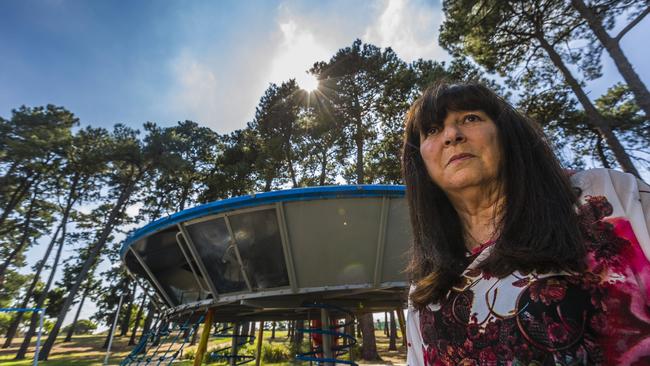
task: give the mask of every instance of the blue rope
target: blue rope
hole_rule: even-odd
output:
[[[46,309],[44,308],[0,308],[0,312],[36,312],[41,311]]]
[[[350,322],[339,325],[328,325],[329,329],[325,330],[318,328],[297,329],[295,330],[302,333],[313,334],[329,335],[333,338],[344,338],[348,340],[348,344],[335,346],[330,349],[335,353],[334,358],[317,357],[318,354],[323,354],[323,347],[321,346],[309,352],[299,353],[295,356],[295,360],[314,362],[318,364],[327,363],[352,365],[357,366],[356,362],[349,360],[344,360],[336,358],[342,356],[350,351],[352,346],[356,344],[356,338],[352,335],[334,330],[335,329],[344,328],[352,323]],[[349,315],[350,317],[354,318],[353,313],[340,307],[328,304],[308,304],[302,306],[307,308],[326,309],[334,309]]]
[[[232,355],[228,354],[232,348],[232,346],[226,346],[228,347],[221,348],[212,352],[208,356],[209,360],[214,361],[229,361],[234,359],[235,365],[242,365],[255,360],[255,356],[243,355]],[[236,349],[248,343],[252,340],[255,340],[255,336],[234,333],[236,329],[232,326],[216,330],[215,334],[212,334],[212,337],[219,338],[230,338],[235,340],[236,344]],[[227,333],[229,330],[233,330],[232,334]]]

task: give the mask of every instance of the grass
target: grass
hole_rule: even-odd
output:
[[[39,365],[50,366],[63,366],[78,365],[89,366],[102,365],[107,351],[101,348],[105,339],[105,333],[97,335],[80,335],[73,337],[72,342],[62,343],[64,337],[60,337],[53,348],[47,361],[39,362]],[[383,364],[388,365],[405,364],[406,352],[401,345],[401,339],[397,340],[398,346],[398,351],[388,351],[389,339],[384,336],[383,332],[379,330],[375,332],[377,339],[377,346],[382,362],[373,362],[373,364]],[[0,366],[29,366],[33,364],[35,341],[33,341],[25,360],[13,360],[22,340],[18,338],[13,341],[13,347],[5,349],[0,349]],[[114,337],[109,364],[118,365],[129,354],[133,347],[127,345],[129,337]],[[270,331],[264,331],[264,343],[282,344],[288,346],[288,341],[286,337],[287,331],[276,331],[276,337],[272,341]],[[209,344],[208,349],[227,344],[230,340],[214,340]],[[183,360],[180,356],[173,365],[190,366],[194,363],[190,360]],[[295,366],[301,364],[296,362],[270,363],[261,364],[276,366]],[[184,352],[196,348],[196,346],[187,346]],[[0,337],[0,344],[4,343],[4,339]],[[246,365],[254,365],[254,361]],[[47,337],[42,337],[43,343]],[[364,364],[362,360],[357,363]],[[309,340],[305,336],[305,341]],[[214,363],[210,365],[220,365]]]

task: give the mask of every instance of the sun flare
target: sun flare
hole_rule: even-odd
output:
[[[299,87],[304,90],[311,93],[312,92],[318,89],[319,83],[318,79],[312,74],[308,73],[304,73],[303,75],[299,75],[296,79],[296,81]]]

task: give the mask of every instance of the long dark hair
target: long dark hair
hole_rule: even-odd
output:
[[[537,271],[566,270],[583,271],[586,251],[582,242],[575,208],[577,197],[541,129],[533,122],[515,110],[511,105],[488,88],[478,83],[451,84],[440,82],[425,90],[422,95],[411,107],[407,114],[402,159],[402,167],[410,213],[413,235],[408,272],[411,280],[416,286],[410,297],[416,307],[421,308],[432,302],[439,302],[457,282],[468,264],[461,219],[442,189],[430,179],[420,153],[420,132],[429,130],[432,125],[442,125],[448,111],[481,110],[493,120],[497,128],[502,151],[498,177],[505,200],[498,223],[498,237],[488,258],[481,262],[480,268],[495,276],[504,277],[516,270],[524,272]]]

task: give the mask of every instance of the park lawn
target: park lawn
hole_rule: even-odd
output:
[[[63,337],[54,346],[48,360],[39,362],[39,365],[52,366],[66,366],[70,365],[97,366],[102,365],[106,352],[101,348],[105,340],[105,333],[95,335],[80,335],[73,337],[72,342],[62,343]],[[402,346],[401,339],[397,340],[398,351],[388,351],[389,340],[384,335],[382,331],[378,330],[376,332],[378,350],[383,362],[372,362],[372,364],[385,364],[392,365],[405,364],[406,352]],[[16,339],[12,347],[5,349],[0,349],[0,366],[28,366],[33,365],[33,359],[35,340],[30,348],[26,359],[17,361],[13,359],[23,339]],[[129,354],[133,347],[127,345],[129,337],[116,337],[113,342],[111,356],[108,364],[117,365]],[[287,331],[276,331],[276,337],[272,340],[270,331],[264,331],[264,342],[288,345]],[[212,340],[207,349],[231,342],[227,339],[223,340]],[[291,366],[301,364],[296,362],[270,363],[261,364],[276,366]],[[192,366],[192,360],[176,360],[173,365],[186,366]],[[197,347],[195,346],[186,346],[186,352]],[[356,361],[361,364],[370,364],[362,361]],[[4,342],[4,338],[0,338],[0,342]],[[254,365],[253,361],[247,365]],[[46,341],[44,336],[42,342]]]

